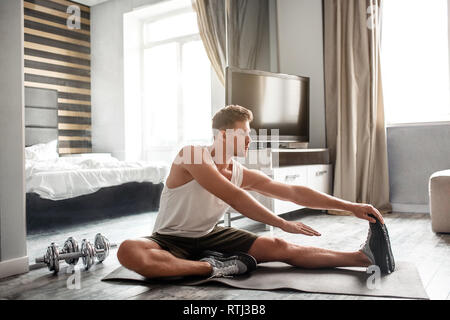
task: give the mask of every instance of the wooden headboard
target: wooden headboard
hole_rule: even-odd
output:
[[[25,88],[25,146],[30,146],[36,144],[49,142],[58,138],[58,110],[57,97],[58,95],[56,90],[26,87]]]

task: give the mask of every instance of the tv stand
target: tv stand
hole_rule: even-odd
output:
[[[280,149],[265,148],[267,149],[249,150],[249,154],[245,159],[237,158],[246,168],[260,170],[276,181],[289,184],[306,186],[318,191],[329,194],[332,194],[332,176],[333,178],[332,166],[329,161],[329,154],[328,149]],[[283,201],[265,196],[253,191],[248,191],[253,197],[267,208],[277,215],[301,209],[306,207],[287,201]],[[223,223],[227,226],[231,226],[231,221],[245,217],[230,207],[224,216]],[[270,158],[257,163],[250,163],[250,159],[255,159],[255,153],[260,156]],[[272,230],[272,226],[266,225],[266,230]]]
[[[308,149],[308,142],[279,142],[279,148],[282,149]]]

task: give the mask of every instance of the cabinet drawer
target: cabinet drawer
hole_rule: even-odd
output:
[[[274,169],[274,180],[280,182],[293,185],[308,185],[308,171],[307,167],[299,166],[294,167],[286,167],[278,168]]]
[[[314,165],[312,166],[308,166],[308,187],[315,190],[329,194],[331,194],[332,172],[332,165]]]

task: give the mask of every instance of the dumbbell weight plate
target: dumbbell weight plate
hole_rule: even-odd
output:
[[[81,246],[81,250],[82,258],[85,269],[85,270],[89,270],[90,268],[94,263],[95,255],[95,251],[94,247],[88,240],[84,239],[83,240]]]
[[[95,243],[94,241],[96,252],[97,250],[97,258],[99,262],[103,261],[107,258],[109,254],[110,244],[108,239],[99,233],[95,235]]]
[[[55,271],[53,272],[58,273],[59,271],[59,254],[58,247],[55,243],[51,243],[51,245],[47,248],[47,252],[46,257],[47,255],[48,262],[47,264],[50,271]]]
[[[75,238],[71,237],[69,237],[64,244],[63,251],[65,253],[74,253],[79,252],[79,247],[78,243]],[[65,260],[67,264],[76,265],[78,262],[79,258],[67,258],[69,259],[65,259]]]

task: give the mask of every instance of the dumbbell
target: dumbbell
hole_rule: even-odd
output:
[[[65,260],[67,264],[76,265],[79,259],[81,257],[86,271],[94,264],[96,257],[99,262],[104,261],[109,254],[110,247],[116,247],[116,244],[110,244],[109,240],[99,233],[95,236],[94,245],[86,239],[83,239],[80,249],[76,240],[72,237],[68,238],[65,243],[62,251],[60,252],[57,245],[53,243],[48,247],[45,255],[41,258],[36,258],[36,263],[45,263],[50,271],[54,271],[54,273],[59,273],[59,260]]]
[[[67,263],[72,265],[76,265],[80,257],[67,257],[67,254],[79,252],[78,242],[74,238],[70,237],[65,242],[63,250],[61,251],[58,250],[58,246],[52,242],[50,246],[48,247],[45,255],[41,258],[35,259],[36,263],[45,263],[50,271],[54,271],[55,273],[59,272],[59,260],[65,259]]]
[[[90,269],[90,268],[94,263],[96,258],[100,263],[108,257],[109,253],[111,247],[117,247],[117,244],[110,244],[109,240],[105,237],[99,233],[95,237],[94,243],[94,247],[90,242],[85,239],[82,241],[80,253],[86,270]]]

